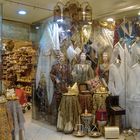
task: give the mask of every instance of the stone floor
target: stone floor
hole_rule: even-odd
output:
[[[64,134],[60,132],[57,132],[55,127],[53,126],[49,126],[51,125],[41,123],[33,120],[31,118],[31,112],[29,111],[25,113],[25,117],[26,121],[25,126],[25,140],[79,140],[77,139],[84,140],[92,140],[90,139],[97,140],[105,140],[105,138],[104,137],[98,138],[92,138],[87,136],[83,137],[74,137],[73,135],[69,134]],[[139,132],[136,138],[136,140],[140,140],[140,134]],[[124,140],[124,137],[121,135],[119,139],[116,140]],[[113,139],[108,139],[111,140]],[[113,140],[115,140],[114,138]]]

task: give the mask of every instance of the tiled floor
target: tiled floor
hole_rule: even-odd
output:
[[[97,140],[106,140],[103,137],[95,139],[96,138],[91,138],[87,136],[78,138],[71,135],[72,134],[67,135],[69,134],[64,134],[60,132],[57,132],[55,127],[45,124],[35,121],[31,120],[31,112],[29,111],[30,112],[26,112],[25,115],[26,122],[25,125],[25,140],[92,140],[90,139]],[[140,132],[137,136],[136,140],[140,140]],[[120,138],[116,140],[124,140],[123,136],[120,136]],[[113,139],[108,139],[111,140]],[[115,140],[114,138],[113,140]]]

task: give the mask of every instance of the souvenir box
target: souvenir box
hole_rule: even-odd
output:
[[[104,134],[106,139],[118,139],[120,135],[119,131],[119,127],[113,126],[106,126],[104,129]]]

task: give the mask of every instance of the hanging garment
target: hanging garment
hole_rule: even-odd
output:
[[[137,63],[139,58],[138,53],[138,48],[140,48],[140,41],[136,42],[134,42],[134,43],[131,47],[131,66],[132,66]]]
[[[94,72],[91,67],[90,65],[86,64],[76,64],[73,69],[72,72],[74,82],[80,83],[84,83],[84,82],[94,78]]]
[[[134,25],[131,21],[129,21],[125,23],[122,23],[118,29],[118,33],[120,38],[125,38],[125,41],[128,47],[130,44],[131,44],[136,35],[136,33]]]
[[[136,63],[136,64],[132,66],[129,74],[130,76],[128,80],[128,92],[127,101],[128,105],[127,109],[128,113],[127,117],[128,116],[127,120],[129,125],[133,128],[138,129],[140,129],[140,120],[139,118],[140,114],[140,110],[139,112],[140,108],[140,81],[139,83],[140,79],[140,74],[139,76],[140,70],[140,64],[138,63]]]
[[[130,77],[128,83],[129,85],[128,86],[129,90],[128,88],[129,94],[129,98],[131,99],[135,99],[133,100],[138,99],[140,99],[140,81],[139,83],[140,79],[140,73],[139,75],[140,71],[140,64],[136,63],[137,64],[133,65],[130,71],[130,75],[129,73]]]
[[[114,95],[121,95],[122,93],[123,86],[122,83],[123,82],[120,75],[121,71],[120,70],[115,64],[111,64],[109,70],[109,84],[108,82],[109,91]]]
[[[38,60],[36,76],[36,88],[37,88],[41,77],[41,73],[45,73],[44,74],[46,78],[46,85],[47,87],[48,101],[50,105],[52,100],[53,94],[53,84],[51,80],[49,75],[50,73],[51,68],[54,63],[56,59],[55,58],[54,50],[60,50],[59,41],[59,30],[58,25],[57,23],[49,22],[46,26],[43,33],[39,43],[40,47],[40,51]]]

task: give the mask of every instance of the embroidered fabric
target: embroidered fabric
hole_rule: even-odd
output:
[[[93,78],[94,78],[94,73],[90,65],[86,64],[76,64],[73,69],[72,72],[73,77],[73,81],[79,83],[84,83],[84,82]]]
[[[13,126],[12,115],[11,114],[7,108],[7,104],[5,103],[0,103],[0,139],[3,140],[12,140],[12,134]]]
[[[63,98],[62,99],[59,107],[58,117],[57,124],[57,129],[60,131],[62,131],[66,133],[71,133],[74,129],[76,124],[79,123],[79,115],[81,114],[81,110],[80,105],[78,99],[78,97],[76,96],[70,96],[65,95],[61,97]]]

